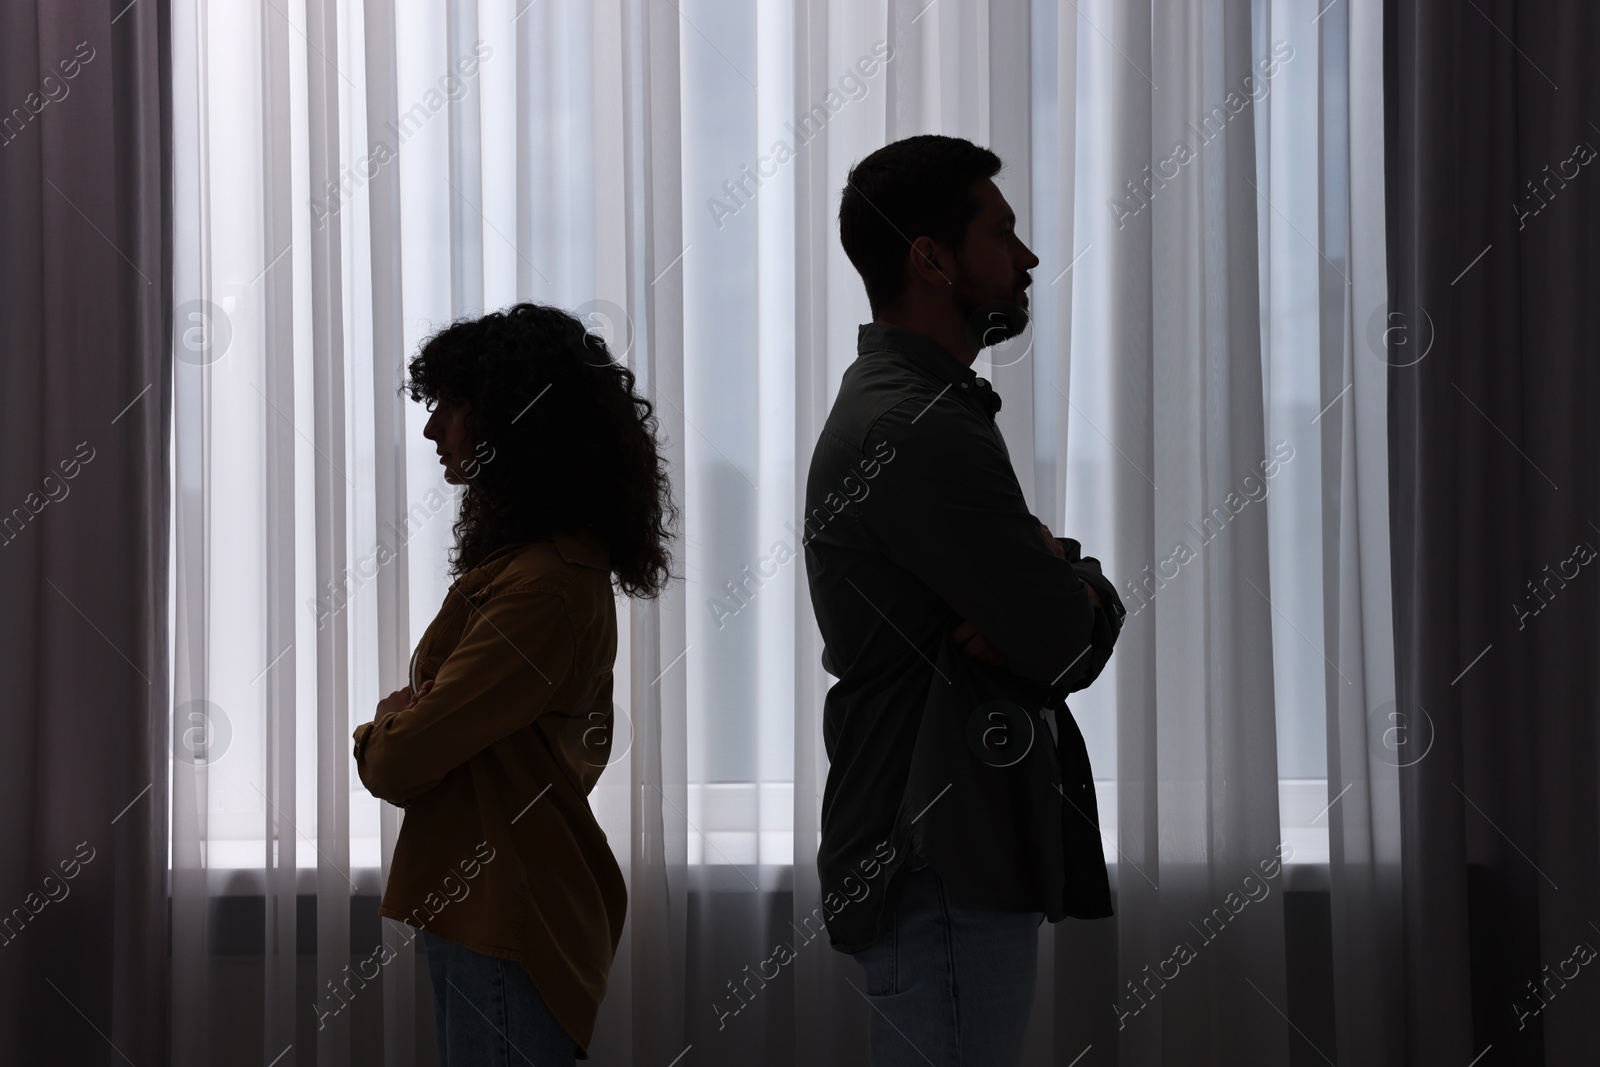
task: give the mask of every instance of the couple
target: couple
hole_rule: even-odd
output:
[[[1087,753],[1062,697],[1091,683],[1107,662],[1125,613],[1099,566],[1029,513],[994,416],[1002,401],[970,367],[981,349],[1020,333],[1027,321],[1029,271],[1039,263],[1015,232],[1015,217],[992,179],[1002,164],[992,152],[961,139],[926,134],[891,143],[851,170],[839,206],[841,244],[864,281],[872,312],[813,454],[806,491],[807,579],[833,685],[825,698],[824,738],[829,760],[817,861],[831,943],[861,964],[873,1065],[1017,1062],[1033,997],[1037,932],[1043,920],[1111,915]],[[359,776],[372,794],[406,808],[380,913],[424,928],[441,1064],[568,1063],[586,1056],[625,916],[626,885],[586,799],[609,758],[616,627],[612,582],[626,596],[655,597],[667,584],[673,504],[648,402],[632,393],[635,379],[578,320],[557,309],[523,304],[439,332],[410,363],[407,388],[433,412],[423,433],[437,445],[446,480],[465,487],[450,568],[457,578],[413,655],[410,685],[386,697],[354,734]]]

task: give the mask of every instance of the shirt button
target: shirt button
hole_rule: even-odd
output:
[[[969,388],[969,383],[964,382],[959,384],[959,388],[964,390]]]

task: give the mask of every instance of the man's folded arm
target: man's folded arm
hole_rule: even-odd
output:
[[[1093,589],[1100,599],[1100,604],[1094,606],[1095,619],[1090,639],[1091,649],[1085,656],[1084,671],[1074,670],[1064,693],[1075,692],[1087,687],[1097,679],[1109,659],[1122,626],[1126,611],[1112,583],[1103,575],[1098,558],[1081,556],[1081,545],[1074,538],[1056,537],[1056,541],[1061,544],[1067,561],[1081,580]]]
[[[911,572],[1007,657],[1006,668],[1019,677],[1064,693],[1085,668],[1096,613],[1085,586],[1069,563],[1057,557],[1040,533],[1040,521],[1029,512],[1005,452],[984,433],[972,433],[972,425],[949,400],[931,404],[919,398],[903,403],[877,420],[868,446],[883,438],[896,451],[861,504],[862,522],[889,560]]]
[[[441,665],[430,690],[411,707],[357,728],[355,754],[360,779],[374,796],[398,804],[435,787],[449,772],[495,742],[531,724],[545,710],[571,671],[577,644],[561,597],[551,592],[527,589],[501,592],[472,607],[461,640]]]
[[[1105,614],[1114,639],[1119,634],[1127,612],[1111,580],[1104,575],[1099,560],[1093,557],[1082,557],[1080,543],[1071,538],[1055,537],[1062,544],[1067,560],[1081,579],[1091,586],[1100,597],[1101,607]]]

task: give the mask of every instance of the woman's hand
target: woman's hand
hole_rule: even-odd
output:
[[[433,679],[428,679],[415,694],[409,686],[393,692],[388,696],[379,701],[373,720],[374,724],[381,723],[383,719],[402,710],[409,710],[433,687]]]

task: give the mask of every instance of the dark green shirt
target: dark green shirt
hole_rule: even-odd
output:
[[[824,641],[822,666],[837,679],[825,698],[823,732],[830,765],[823,800],[818,861],[823,913],[834,948],[853,953],[876,941],[904,870],[930,863],[959,896],[988,906],[1091,918],[1112,914],[1086,747],[1062,698],[1092,683],[1108,660],[1125,611],[1095,559],[1080,559],[1076,540],[1057,538],[1068,559],[1057,557],[1027,505],[994,416],[1002,401],[986,381],[930,337],[887,323],[860,326],[857,360],[847,369],[813,454],[806,486],[805,560],[814,613]],[[985,663],[953,646],[950,633],[965,619],[1006,657],[1003,666]],[[1089,600],[1091,584],[1105,607]]]

